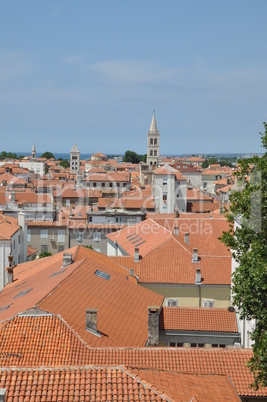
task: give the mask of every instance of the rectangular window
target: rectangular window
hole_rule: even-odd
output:
[[[113,187],[113,183],[111,183],[113,182],[109,183],[109,187]]]
[[[41,245],[41,253],[46,252],[48,252],[48,245]]]
[[[164,186],[167,185],[167,179],[163,179],[163,184]]]
[[[27,229],[27,242],[31,242],[31,229]]]
[[[126,183],[123,183],[123,187],[126,187]]]
[[[168,307],[177,307],[178,305],[178,300],[176,299],[167,299],[166,302]]]
[[[70,200],[68,198],[66,201],[66,207],[70,207]]]
[[[58,252],[60,252],[64,251],[65,248],[64,245],[58,245]]]
[[[48,238],[48,230],[41,230],[40,233],[40,237],[43,238]]]
[[[96,242],[100,242],[101,240],[101,233],[99,232],[94,232],[93,236],[93,240]]]
[[[103,181],[102,183],[102,187],[105,187],[105,183]]]
[[[89,223],[93,222],[92,221],[92,216],[89,216]]]
[[[13,244],[13,248],[15,251],[15,244],[16,244],[14,239]]]
[[[76,239],[78,242],[82,242],[84,239],[84,233],[83,232],[79,233],[80,232],[76,233]]]
[[[118,186],[116,187],[120,187],[120,183],[115,184]]]
[[[96,187],[96,182],[93,182],[93,187]]]
[[[203,300],[202,303],[202,307],[214,308],[214,300],[210,300],[206,299],[208,300]]]
[[[163,202],[166,203],[167,201],[167,194],[163,194]]]
[[[58,230],[58,242],[64,243],[65,241],[65,230]]]

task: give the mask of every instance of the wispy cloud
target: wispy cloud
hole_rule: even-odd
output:
[[[0,85],[6,84],[14,79],[31,73],[33,68],[32,64],[26,54],[19,52],[13,52],[0,49]]]
[[[82,67],[83,65],[83,56],[81,55],[73,55],[68,57],[63,60],[63,63],[69,65],[74,65],[78,66],[78,65]]]
[[[61,9],[61,7],[57,7],[53,8],[50,12],[50,16],[54,17],[54,16],[58,15]]]

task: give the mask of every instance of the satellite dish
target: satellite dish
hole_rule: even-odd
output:
[[[8,198],[11,200],[12,197],[11,196],[10,194]]]

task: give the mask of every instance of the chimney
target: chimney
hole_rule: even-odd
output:
[[[186,232],[184,236],[184,242],[189,245],[189,232]]]
[[[198,256],[198,249],[197,248],[193,248],[193,253],[192,262],[194,263],[199,261]]]
[[[222,204],[221,206],[220,204],[219,209],[220,214],[223,214],[224,210],[224,208]]]
[[[96,309],[91,309],[87,308],[86,311],[86,330],[89,331],[96,332],[97,334],[97,314],[98,310]]]
[[[179,235],[179,228],[180,227],[176,226],[174,228],[174,235],[177,236]]]
[[[139,262],[140,258],[139,253],[139,247],[135,247],[134,254],[134,262]]]
[[[148,337],[147,346],[157,346],[159,343],[159,306],[148,306]]]
[[[72,262],[72,253],[63,253],[63,267],[66,267],[72,264],[73,260]]]
[[[134,278],[134,269],[130,269],[129,272],[130,276],[133,276]]]
[[[195,284],[197,285],[201,285],[201,271],[200,269],[196,269],[196,273]]]
[[[12,192],[11,195],[11,201],[14,202],[15,202],[15,192]]]
[[[6,400],[6,388],[0,388],[0,402],[5,402]]]
[[[7,272],[7,283],[9,284],[13,282],[13,272],[14,266],[14,262],[13,258],[14,259],[13,255],[9,254],[11,255],[8,255],[8,260],[9,266],[6,268]]]

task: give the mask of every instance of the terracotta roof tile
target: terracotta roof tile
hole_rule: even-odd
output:
[[[160,328],[167,330],[201,331],[220,332],[230,332],[239,333],[237,321],[235,312],[231,312],[227,309],[219,308],[199,308],[177,307],[163,307],[160,316]]]
[[[1,212],[0,215],[0,240],[10,240],[13,235],[19,230],[18,221],[16,218],[4,215]]]

